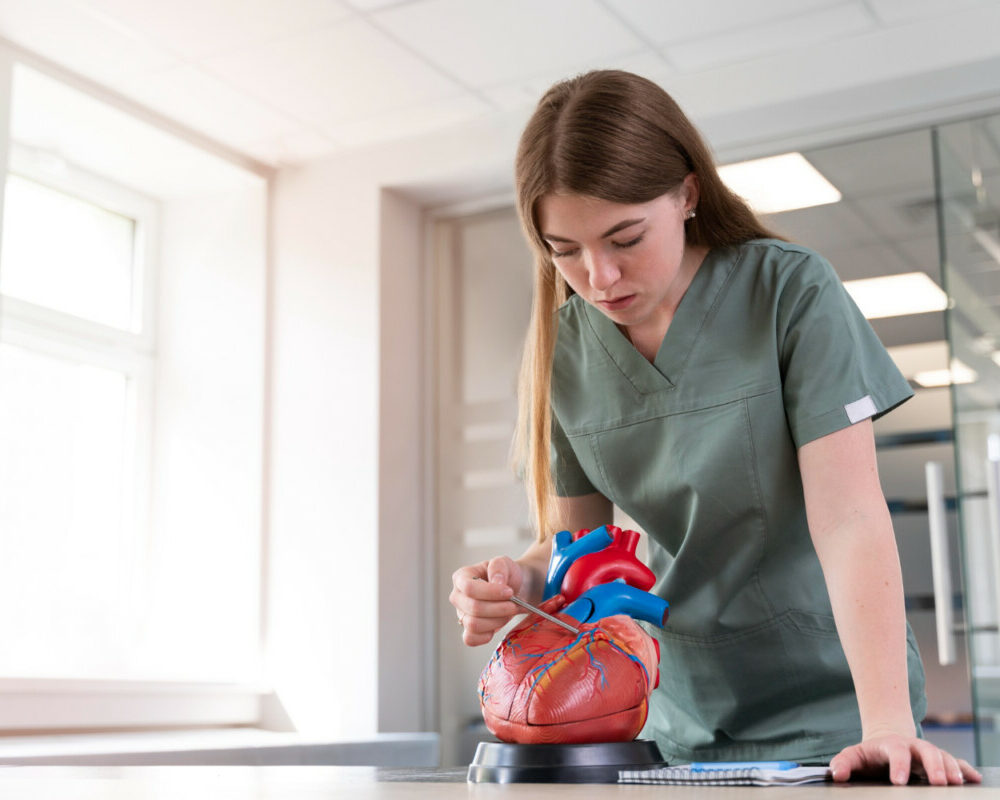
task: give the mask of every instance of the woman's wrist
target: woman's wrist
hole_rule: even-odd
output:
[[[916,737],[916,727],[910,714],[906,717],[893,720],[884,718],[868,723],[862,722],[862,741],[892,735],[897,735],[908,738]]]
[[[535,605],[541,602],[544,589],[544,575],[540,568],[532,560],[522,560],[518,559],[517,562],[520,566],[522,571],[522,581],[518,595],[522,599]]]

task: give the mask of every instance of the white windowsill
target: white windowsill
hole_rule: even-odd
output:
[[[219,683],[122,680],[0,678],[0,731],[40,731],[142,728],[186,728],[260,724],[262,700],[270,694],[270,688],[257,685]]]
[[[437,766],[439,761],[439,736],[435,733],[383,733],[355,740],[338,740],[334,738],[296,733],[268,731],[254,728],[232,728],[188,731],[143,732],[0,737],[0,765],[92,765],[107,766],[130,765],[345,765],[406,767]]]

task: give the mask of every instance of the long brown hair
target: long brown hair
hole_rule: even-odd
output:
[[[544,196],[554,192],[584,195],[622,204],[643,204],[677,189],[690,172],[697,176],[700,191],[696,216],[685,223],[686,243],[714,248],[772,236],[742,199],[730,191],[719,178],[711,154],[698,132],[671,97],[653,81],[622,71],[593,71],[556,84],[545,93],[522,134],[516,156],[515,175],[519,218],[535,257],[533,309],[520,375],[518,427],[514,461],[525,477],[539,541],[557,529],[558,521],[551,519],[554,482],[550,466],[551,430],[551,369],[557,330],[556,311],[572,292],[553,265],[548,245],[542,238],[537,219],[537,202]]]

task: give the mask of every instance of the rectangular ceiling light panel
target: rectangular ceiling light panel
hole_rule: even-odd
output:
[[[720,166],[718,172],[724,183],[734,192],[746,200],[757,213],[767,214],[839,202],[842,197],[842,193],[822,175],[801,153],[792,152],[780,155]]]
[[[913,272],[844,282],[845,287],[867,319],[873,319],[944,310],[948,304],[948,298],[944,291],[924,272]]]
[[[947,386],[951,384],[969,384],[978,380],[978,373],[966,364],[958,359],[952,359],[950,369],[930,370],[918,373],[913,376],[913,381],[923,387],[927,388]]]

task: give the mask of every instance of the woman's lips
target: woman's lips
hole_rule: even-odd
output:
[[[635,293],[610,300],[600,300],[596,302],[601,308],[610,311],[618,311],[628,307],[632,303],[636,296]]]

